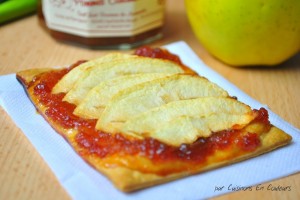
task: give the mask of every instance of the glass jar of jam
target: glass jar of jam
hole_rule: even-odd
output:
[[[119,49],[127,49],[149,43],[162,37],[162,29],[164,22],[164,14],[165,0],[39,0],[38,16],[42,23],[49,31],[52,36],[57,40],[81,44],[89,47]]]

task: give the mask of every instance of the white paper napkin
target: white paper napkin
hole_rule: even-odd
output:
[[[167,199],[178,200],[186,199],[189,200],[204,199],[230,192],[235,189],[243,187],[250,187],[253,192],[258,184],[299,172],[300,170],[300,131],[269,110],[270,120],[274,125],[282,129],[293,137],[293,142],[288,146],[252,159],[201,174],[196,175],[128,194],[119,191],[110,183],[111,182],[87,164],[76,154],[65,140],[53,130],[43,118],[38,114],[26,95],[22,87],[17,81],[14,74],[0,76],[0,104],[7,112],[18,126],[32,143],[40,154],[48,164],[62,185],[73,199],[80,200],[96,199],[115,200],[122,199],[131,200],[135,199],[150,200],[163,200]],[[192,68],[201,75],[216,83],[228,91],[230,95],[238,97],[239,100],[255,108],[266,107],[244,93],[235,86],[204,64],[190,48],[186,43],[181,41],[164,46],[170,51],[180,56],[183,62]],[[219,191],[215,191],[216,187],[220,187],[225,186]],[[268,185],[262,185],[266,191]]]

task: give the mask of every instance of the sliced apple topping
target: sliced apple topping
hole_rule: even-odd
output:
[[[69,92],[77,81],[77,80],[81,79],[87,75],[88,71],[88,69],[93,68],[100,67],[102,68],[106,66],[105,63],[108,63],[116,60],[120,60],[132,57],[131,55],[118,53],[111,53],[96,59],[91,60],[87,62],[81,64],[69,72],[53,87],[52,92],[52,93],[56,94],[59,93],[65,93]]]
[[[183,143],[187,143],[188,144],[193,142],[200,137],[209,137],[214,132],[230,129],[237,127],[241,128],[251,122],[255,118],[255,114],[250,107],[234,99],[226,97],[204,97],[200,98],[187,100],[175,101],[147,111],[140,114],[126,121],[119,131],[126,134],[140,138],[151,137],[171,145],[178,146]]]
[[[211,96],[222,97],[227,97],[228,93],[213,83],[202,77],[194,75],[180,74],[176,74],[174,75],[139,84],[121,91],[117,94],[108,102],[97,123],[96,128],[111,133],[115,133],[122,130],[122,125],[127,121],[141,113],[145,112],[153,108],[158,107],[173,101],[178,101],[188,99]]]
[[[118,60],[111,62],[105,63],[105,67],[101,67],[89,68],[84,71],[85,75],[81,76],[82,78],[78,79],[75,84],[72,88],[66,95],[63,100],[76,105],[79,105],[91,89],[99,84],[104,81],[120,76],[132,74],[145,73],[184,73],[184,72],[180,65],[170,61],[160,59],[156,59],[136,56],[132,56],[132,57],[125,60]]]
[[[105,81],[101,83],[89,91],[87,95],[83,100],[76,108],[74,111],[74,114],[81,117],[91,119],[98,119],[101,115],[103,111],[108,103],[112,98],[114,96],[119,92],[125,89],[145,82],[164,77],[172,75],[169,73],[148,73],[144,74],[137,74],[121,76],[116,78]]]
[[[66,93],[63,100],[76,105],[74,114],[82,118],[97,119],[96,129],[112,134],[119,133],[138,138],[152,137],[160,141],[174,146],[178,146],[184,143],[189,144],[194,142],[200,137],[208,137],[215,132],[228,129],[235,129],[242,128],[248,124],[255,118],[255,114],[250,107],[230,97],[227,92],[215,84],[209,81],[205,78],[194,74],[186,74],[181,66],[173,62],[164,60],[123,54],[109,54],[101,58],[84,63],[75,68],[65,75],[55,86],[51,93]]]

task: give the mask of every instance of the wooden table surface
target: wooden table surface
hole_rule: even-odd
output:
[[[284,119],[296,127],[300,129],[300,113],[299,109],[300,101],[299,83],[300,77],[300,54],[298,54],[282,64],[271,68],[255,67],[257,68],[233,68],[222,63],[210,55],[196,39],[191,30],[185,14],[183,1],[175,1],[167,0],[167,13],[166,25],[164,31],[164,38],[151,44],[153,46],[159,46],[180,40],[184,40],[198,55],[206,64],[229,80],[252,97],[265,104],[276,113]],[[0,131],[1,135],[0,144],[0,199],[12,199],[16,200],[21,199],[56,199],[65,200],[70,198],[39,154],[21,131],[7,114],[1,107],[0,110]],[[39,26],[36,15],[32,15],[22,19],[0,26],[0,75],[14,73],[20,70],[36,67],[48,67],[60,65],[61,66],[67,65],[79,59],[88,59],[97,57],[109,52],[101,50],[92,50],[69,45],[58,42],[53,39]],[[291,186],[291,191],[284,191],[278,192],[265,190],[261,191],[236,192],[213,198],[218,200],[225,199],[300,199],[300,173],[277,180],[262,184],[266,187],[270,184],[277,186]]]

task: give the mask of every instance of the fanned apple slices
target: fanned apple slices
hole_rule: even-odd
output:
[[[138,84],[156,79],[172,75],[168,73],[146,73],[144,74],[138,74],[126,75],[111,79],[105,81],[96,86],[88,92],[87,96],[83,100],[76,108],[73,113],[84,118],[93,119],[98,119],[105,108],[107,103],[111,100],[111,98],[119,92],[125,89]]]
[[[96,65],[91,67],[83,68],[82,74],[78,77],[77,77],[73,87],[70,89],[64,98],[65,101],[78,105],[92,88],[104,81],[116,77],[124,75],[143,73],[183,73],[184,71],[179,65],[173,62],[165,60],[159,59],[154,59],[132,55],[132,56],[126,58],[126,62],[124,62],[124,59],[117,59],[112,61],[104,62],[96,62]],[[61,90],[55,90],[54,93],[59,93]],[[63,85],[64,83],[59,82],[58,85]],[[74,77],[70,77],[71,80]],[[59,88],[56,85],[55,88]]]
[[[123,60],[127,58],[132,57],[132,55],[116,53],[111,53],[113,54],[108,54],[104,56],[97,59],[94,59],[84,63],[78,66],[63,77],[55,86],[52,90],[52,93],[56,94],[59,93],[64,93],[69,92],[77,81],[86,77],[89,72],[91,68],[99,68],[103,69],[108,68],[106,64],[111,62],[115,62],[118,60]]]
[[[220,97],[228,96],[227,92],[204,78],[194,75],[176,74],[171,76],[151,81],[136,85],[119,92],[109,101],[99,118],[96,128],[111,133],[116,133],[122,131],[122,124],[133,117],[139,114],[147,111],[153,108],[161,106],[170,102],[201,97],[213,96]]]
[[[255,118],[255,116],[250,107],[231,98],[218,96],[220,97],[205,97],[187,100],[175,101],[139,114],[125,122],[123,126],[119,131],[120,132],[139,137],[151,137],[170,145],[179,146],[182,144],[190,144],[197,140],[200,137],[209,137],[214,132],[230,129],[234,126],[237,126],[235,128],[241,129]]]
[[[268,115],[266,109],[254,110],[247,105],[230,96],[225,90],[184,66],[180,62],[123,54],[112,53],[100,58],[86,62],[68,69],[55,70],[51,69],[32,69],[17,73],[17,78],[23,84],[28,95],[38,110],[54,129],[62,135],[72,146],[76,152],[96,169],[104,174],[120,189],[124,191],[131,191],[162,183],[250,158],[288,144],[291,140],[290,136],[268,122]],[[166,50],[158,52],[166,57],[170,56]]]

